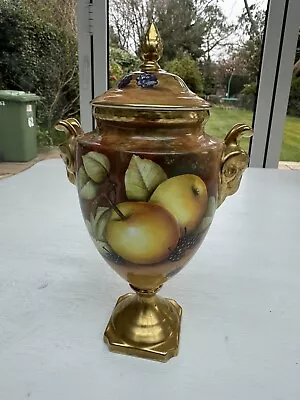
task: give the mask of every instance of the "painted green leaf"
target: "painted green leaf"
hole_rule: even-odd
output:
[[[134,200],[147,201],[150,196],[160,183],[161,183],[168,178],[164,171],[159,165],[152,161],[147,159],[141,159],[139,156],[133,155],[131,159],[127,170],[125,174],[125,185],[127,198],[130,200]]]
[[[96,195],[98,187],[99,186],[92,181],[91,181],[85,170],[83,166],[81,166],[78,172],[77,183],[78,188],[78,192],[81,198],[88,200],[89,200],[93,199]]]
[[[94,152],[92,151],[83,156],[82,157],[84,167],[87,174],[93,181],[97,183],[101,183],[108,175],[110,170],[110,163],[108,158],[104,155],[100,153]]]
[[[101,241],[105,241],[105,235],[104,237],[105,229],[106,225],[111,213],[108,207],[98,207],[95,218],[94,217],[93,229],[96,240]]]
[[[77,182],[78,188],[81,189],[89,180],[89,178],[83,166],[82,165],[79,169],[78,173]]]
[[[79,193],[80,197],[86,200],[91,200],[95,197],[97,193],[98,185],[91,180],[90,180],[81,188],[79,189]]]
[[[89,220],[85,220],[85,224],[90,235],[92,236],[94,235],[93,231],[92,224]]]
[[[98,240],[94,242],[97,249],[102,256],[107,257],[112,251],[111,247],[105,242],[103,241],[98,241]]]

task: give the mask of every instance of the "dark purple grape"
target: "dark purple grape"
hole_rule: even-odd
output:
[[[124,264],[124,262],[125,260],[120,256],[115,253],[114,253],[109,256],[109,260],[115,263],[116,264]]]
[[[152,88],[158,84],[158,80],[155,74],[147,73],[143,73],[136,78],[137,85],[143,88]]]
[[[126,74],[118,83],[117,85],[118,89],[121,89],[127,86],[128,86],[132,79],[132,75],[128,74]]]
[[[180,260],[184,255],[186,251],[187,250],[195,246],[195,245],[198,241],[200,237],[200,236],[199,232],[198,234],[190,235],[185,235],[179,240],[177,245],[175,249],[171,252],[168,258],[171,262],[175,262]]]

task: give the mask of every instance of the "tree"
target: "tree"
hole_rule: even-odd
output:
[[[288,108],[288,112],[290,115],[294,115],[300,117],[300,32],[299,32],[297,44],[296,54],[295,57],[293,75],[291,85],[289,100]]]
[[[232,31],[233,27],[229,25],[219,5],[217,0],[123,0],[111,0],[110,19],[113,34],[118,38],[117,41],[121,48],[138,52],[139,45],[151,20],[156,23],[162,37],[164,44],[164,54],[163,63],[187,52],[196,60],[202,62],[206,60],[210,60],[210,55],[212,50],[224,45],[224,40],[229,36]]]
[[[206,62],[206,64],[211,62],[211,54],[213,50],[219,49],[224,47],[228,47],[228,37],[234,32],[235,28],[235,24],[229,24],[226,17],[220,7],[218,2],[211,1],[203,2],[203,1],[199,3],[202,4],[202,8],[198,8],[197,13],[199,21],[201,21],[202,25],[203,49],[204,56],[202,61]]]
[[[245,33],[249,35],[249,41],[253,41],[253,45],[247,44],[248,49],[252,46],[251,54],[254,58],[254,64],[256,61],[256,72],[258,72],[259,66],[262,41],[265,23],[265,15],[264,11],[260,9],[255,5],[249,6],[248,0],[244,0],[245,7],[245,11],[240,18],[241,25],[245,24]],[[300,75],[300,30],[299,33],[296,52],[293,72],[294,76]]]
[[[297,77],[300,77],[300,30],[299,32],[297,44],[297,47],[296,52],[295,59],[294,63],[295,62],[293,71],[293,75]]]
[[[262,41],[264,32],[265,20],[265,12],[256,5],[249,6],[247,0],[244,0],[245,6],[245,10],[239,18],[239,26],[243,27],[241,34],[241,39],[243,38],[237,49],[233,50],[229,58],[235,72],[240,74],[246,76],[248,80],[247,84],[256,83],[259,75],[262,45]]]
[[[183,52],[188,52],[194,59],[198,59],[203,56],[203,25],[197,17],[197,10],[193,0],[170,0],[162,6],[155,5],[154,14],[154,19],[156,23],[164,44],[164,54],[163,61],[171,60],[178,56],[182,56]]]
[[[63,30],[69,34],[74,37],[77,35],[77,29],[76,6],[77,0],[63,0],[65,1],[57,0],[17,0],[17,4],[22,4],[24,8],[30,9],[33,14],[38,17],[47,18],[47,21],[52,23],[57,26],[63,28]]]
[[[251,26],[251,30],[250,32],[251,38],[259,35],[259,33],[257,25],[255,19],[253,18],[251,8],[248,3],[248,0],[244,0],[245,9]]]
[[[127,50],[136,51],[144,34],[148,24],[148,17],[147,13],[149,6],[149,0],[144,0],[140,1],[136,0],[110,0],[110,10],[109,14],[110,22],[115,39],[121,49]]]

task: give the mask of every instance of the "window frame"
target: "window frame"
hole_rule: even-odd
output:
[[[256,108],[254,111],[254,134],[251,147],[250,167],[278,168],[283,137],[291,82],[299,28],[300,14],[300,4],[299,0],[269,0],[266,21],[265,35],[257,97]]]

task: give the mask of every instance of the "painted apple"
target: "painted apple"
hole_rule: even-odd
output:
[[[181,234],[185,234],[193,231],[204,215],[206,211],[208,198],[206,185],[200,177],[192,174],[185,174],[183,175],[175,176],[161,183],[153,193],[149,201],[150,203],[159,205],[170,212],[176,219],[180,227]]]
[[[158,205],[145,202],[124,202],[117,205],[118,212],[113,211],[107,223],[105,232],[106,240],[115,252],[126,260],[138,264],[154,264],[166,259],[175,248],[179,239],[180,231],[177,221],[167,210]]]

